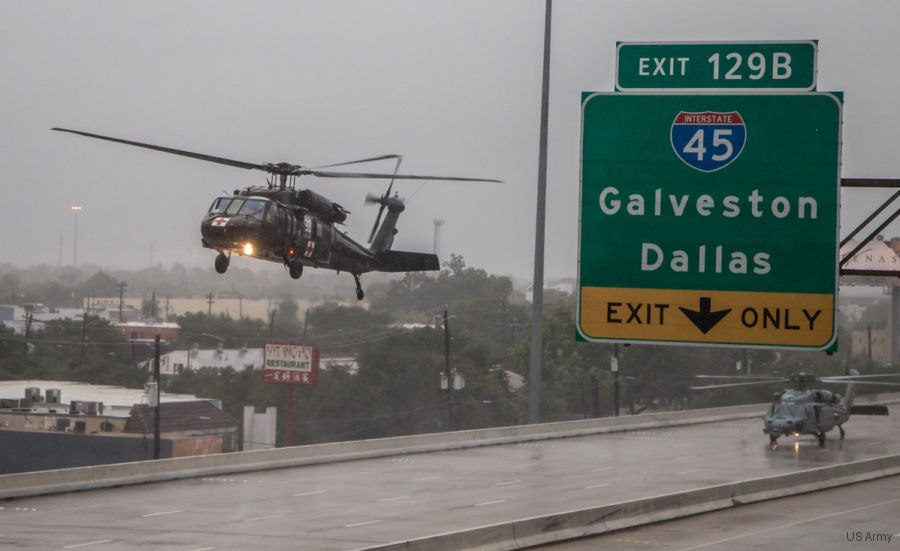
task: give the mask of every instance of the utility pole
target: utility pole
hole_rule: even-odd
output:
[[[85,357],[86,351],[86,332],[89,314],[87,308],[86,308],[82,316],[83,320],[82,328],[81,345],[81,359],[83,365]]]
[[[78,226],[78,215],[84,208],[80,205],[72,205],[71,208],[74,214],[74,227],[73,250],[73,267],[77,267],[77,248]]]
[[[211,317],[211,307],[214,301],[214,296],[212,292],[211,292],[207,295],[208,309],[208,316]]]
[[[160,335],[156,334],[154,344],[154,361],[153,365],[154,373],[154,380],[156,384],[155,392],[154,423],[154,432],[153,459],[160,459],[160,370]]]
[[[123,324],[123,318],[124,296],[124,292],[127,287],[127,285],[124,281],[120,281],[118,285],[119,289],[119,317],[118,322]]]
[[[542,341],[542,331],[544,266],[546,199],[547,156],[550,66],[551,22],[552,0],[546,0],[543,57],[543,68],[538,169],[538,179],[533,289],[532,332],[529,366],[529,388],[528,423],[540,423]]]
[[[443,316],[444,342],[445,369],[444,371],[447,384],[448,421],[448,430],[453,431],[453,407],[452,394],[453,380],[450,363],[450,344],[448,320],[448,308],[444,310]]]
[[[611,358],[610,363],[610,368],[614,376],[614,414],[617,418],[620,412],[619,407],[620,400],[619,395],[619,380],[618,357],[618,350],[619,344],[614,344],[614,354]]]

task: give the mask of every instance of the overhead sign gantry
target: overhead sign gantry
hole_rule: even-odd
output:
[[[663,68],[678,67],[682,58],[687,88],[699,88],[689,93],[584,93],[582,99],[581,195],[578,333],[587,340],[671,344],[738,345],[742,347],[826,349],[835,341],[840,163],[841,94],[801,91],[720,93],[700,90],[705,81],[695,79],[694,60],[727,59],[733,51],[759,69],[762,58],[778,61],[767,75],[808,75],[791,85],[803,87],[814,81],[815,48],[805,57],[771,44],[668,44],[662,45],[664,55],[650,45],[619,44],[618,86],[628,82],[647,90],[650,82],[639,78],[662,58]],[[655,80],[668,90],[682,88],[673,80]],[[815,42],[792,43],[805,51]]]

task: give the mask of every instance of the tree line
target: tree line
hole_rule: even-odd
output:
[[[179,317],[180,337],[168,350],[222,345],[228,348],[259,347],[268,340],[316,343],[324,353],[356,355],[358,371],[352,374],[348,366],[334,366],[321,372],[318,385],[294,389],[293,443],[299,444],[517,424],[526,422],[531,307],[508,279],[466,265],[463,257],[453,256],[438,274],[413,273],[369,286],[369,308],[327,302],[299,317],[295,301],[285,296],[268,320],[190,313]],[[819,374],[842,374],[850,365],[864,372],[875,369],[863,360],[849,358],[849,322],[841,317],[839,353],[833,355],[699,347],[627,346],[580,342],[575,339],[575,296],[548,292],[545,306],[541,418],[546,421],[613,415],[617,386],[620,410],[635,413],[657,409],[676,409],[766,401],[777,388],[744,388],[710,392],[692,391],[696,374],[736,374],[739,361],[743,373],[786,375],[800,371]],[[53,322],[25,337],[0,328],[0,379],[58,379],[141,388],[149,374],[136,366],[136,360],[150,357],[149,346],[129,344],[107,321],[90,317],[78,320]],[[226,412],[240,420],[245,405],[285,408],[286,386],[263,382],[261,371],[189,370],[163,379],[164,390],[220,399]],[[449,391],[441,389],[441,374],[446,366],[443,312],[447,312],[450,368],[466,379],[463,389]],[[617,357],[618,377],[610,371],[611,357]]]

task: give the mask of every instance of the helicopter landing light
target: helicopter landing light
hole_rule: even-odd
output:
[[[249,256],[253,256],[254,252],[254,248],[252,244],[248,242],[243,245],[243,247],[242,251],[244,255]]]

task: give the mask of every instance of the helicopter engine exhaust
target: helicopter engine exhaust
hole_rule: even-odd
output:
[[[319,194],[307,189],[295,191],[295,204],[308,209],[313,212],[322,216],[335,223],[343,223],[347,217],[348,211],[338,204]]]

